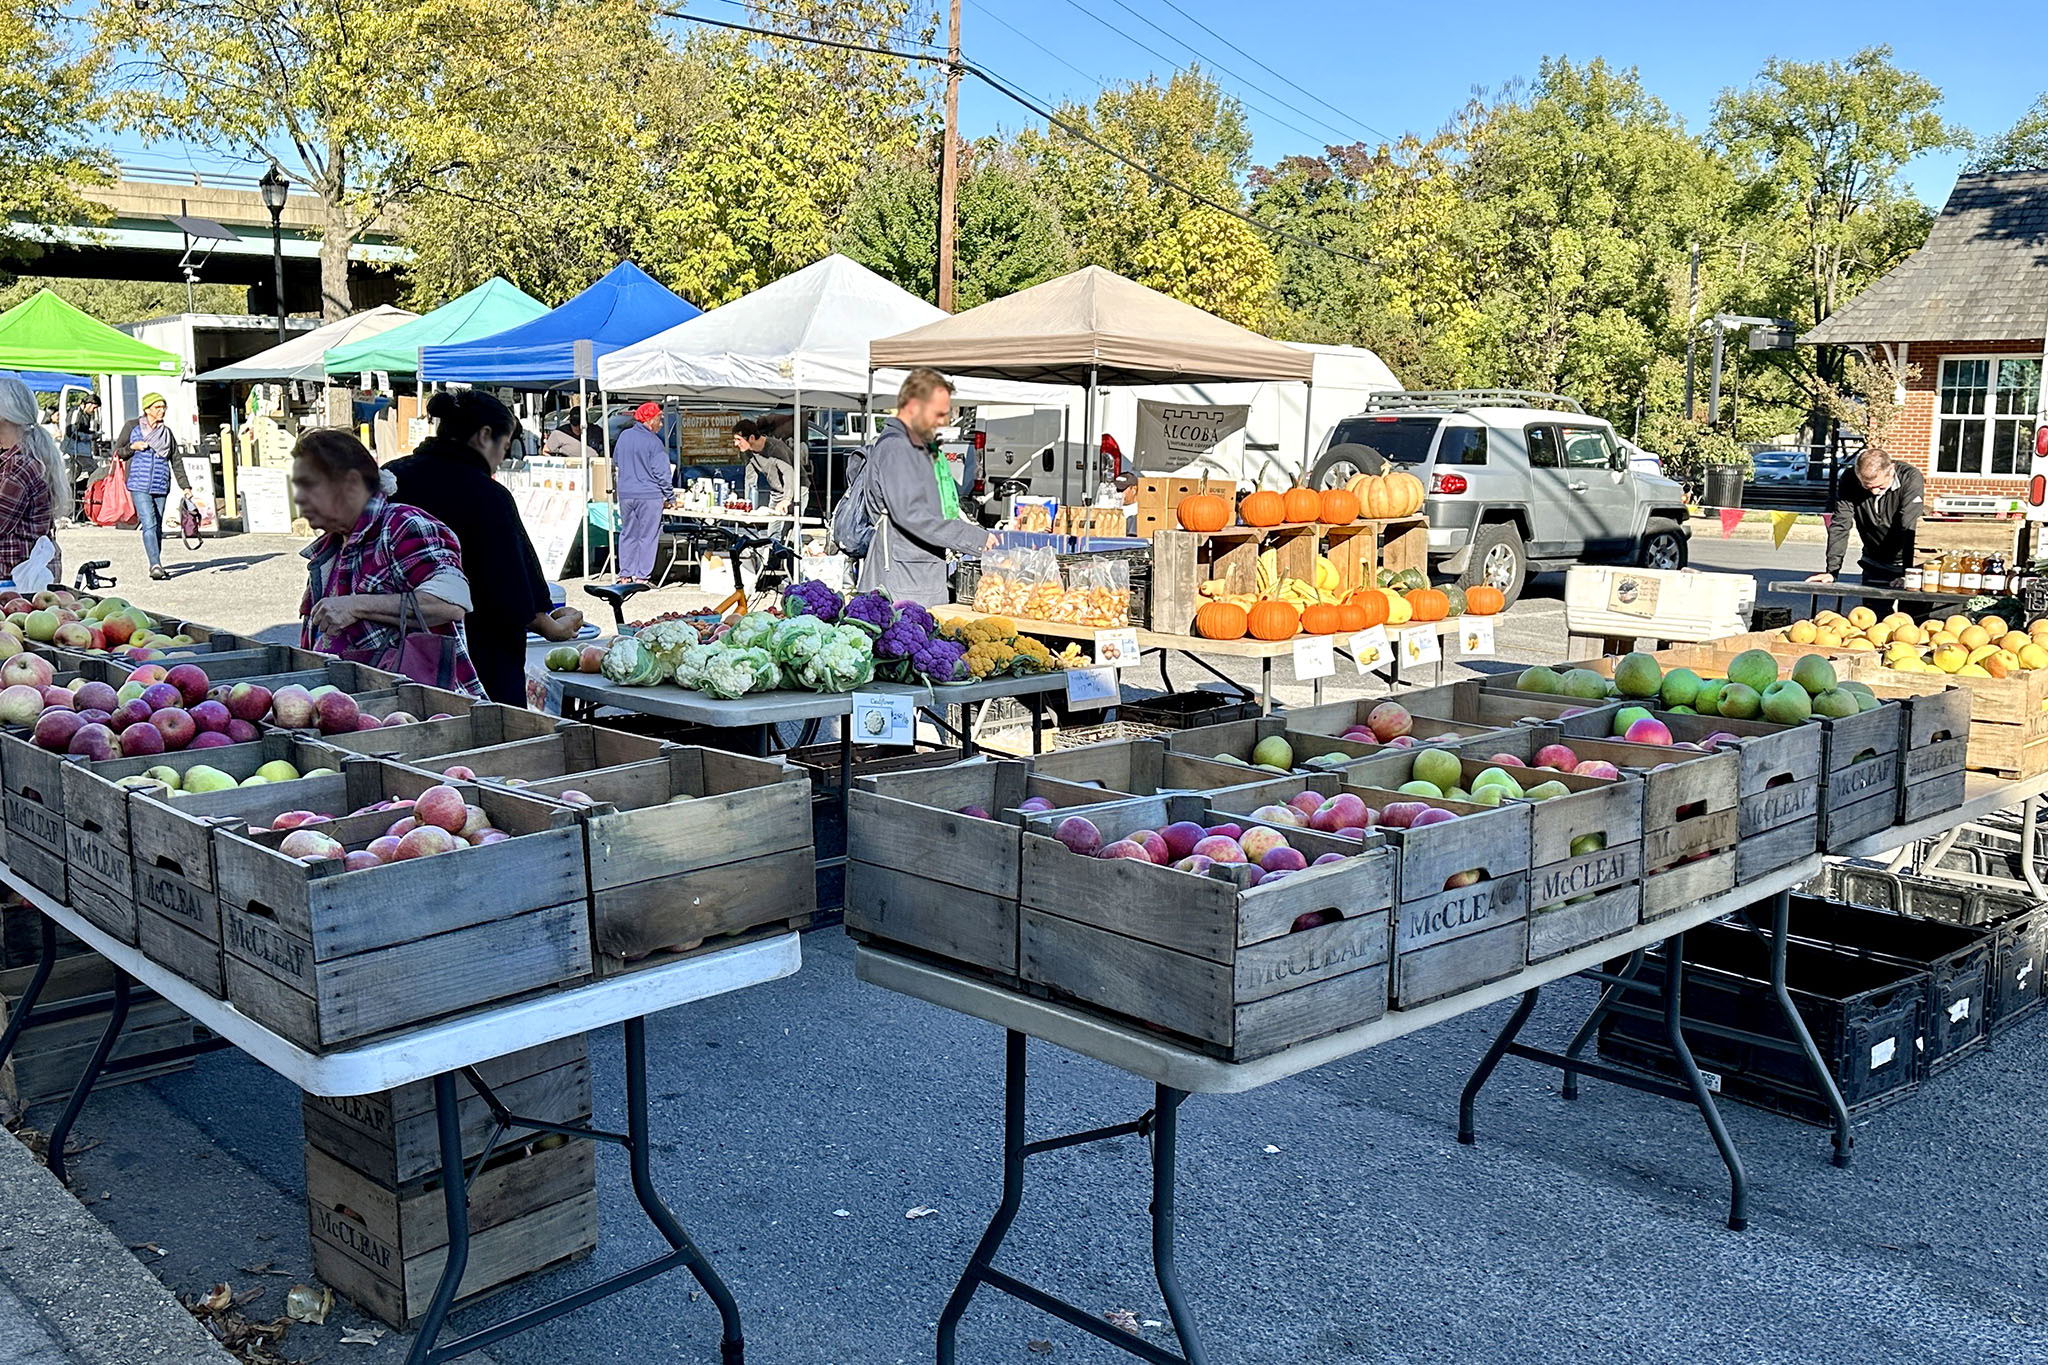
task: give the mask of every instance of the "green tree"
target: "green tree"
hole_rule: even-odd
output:
[[[35,255],[38,241],[12,221],[17,213],[32,213],[54,223],[93,223],[104,215],[81,191],[109,179],[108,157],[89,137],[100,108],[94,85],[101,62],[94,50],[70,41],[75,26],[60,7],[40,0],[0,0],[0,261],[17,261]]]
[[[1199,200],[1242,211],[1251,142],[1241,106],[1199,69],[1178,72],[1164,84],[1153,78],[1104,90],[1091,108],[1068,103],[1058,110],[1061,121],[1146,168],[1143,172],[1056,126],[1025,131],[1019,149],[1037,168],[1060,210],[1079,263],[1100,265],[1249,327],[1269,326],[1278,303],[1279,267],[1264,232]]]
[[[1055,206],[1046,199],[1029,167],[1003,155],[1001,147],[989,143],[967,148],[956,212],[956,307],[966,309],[1050,279],[1073,268],[1073,255]],[[838,228],[837,249],[925,299],[934,300],[937,263],[937,175],[927,159],[876,167],[864,176]]]
[[[2048,169],[2048,93],[2043,93],[2011,128],[1988,139],[1980,140],[1967,169],[1974,172]]]
[[[247,287],[208,282],[196,285],[189,299],[184,285],[175,283],[24,276],[0,286],[0,311],[11,308],[46,287],[94,318],[112,324],[135,322],[189,311],[240,314],[247,310]]]
[[[1830,315],[1924,241],[1931,214],[1899,181],[1901,171],[1921,153],[1965,146],[1966,134],[1937,113],[1942,91],[1931,82],[1892,63],[1889,47],[1866,48],[1848,59],[1809,63],[1772,59],[1749,88],[1724,92],[1716,104],[1712,135],[1733,161],[1744,188],[1728,235],[1739,237],[1738,278],[1731,302],[1744,314],[1783,317],[1809,327]],[[1773,381],[1805,408],[1808,440],[1825,441],[1832,421],[1828,396],[1842,390],[1845,359],[1840,347],[1764,353],[1761,364],[1748,367],[1760,380]]]
[[[407,0],[215,0],[205,5],[158,5],[102,0],[95,15],[102,43],[119,54],[112,108],[119,124],[153,138],[187,138],[270,161],[316,200],[320,216],[323,311],[330,319],[351,312],[346,252],[390,210],[416,192],[436,168],[423,166],[411,150],[445,122],[466,123],[473,111],[501,108],[496,89],[506,73],[545,65],[551,55],[539,45],[545,0]]]

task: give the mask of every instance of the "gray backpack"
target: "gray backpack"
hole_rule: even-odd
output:
[[[833,513],[831,529],[832,539],[849,559],[858,560],[865,557],[872,546],[879,524],[880,514],[876,502],[872,470],[871,447],[864,447],[849,459],[849,466],[855,469],[843,497]]]

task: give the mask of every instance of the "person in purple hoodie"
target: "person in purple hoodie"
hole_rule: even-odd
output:
[[[660,536],[664,506],[674,483],[673,467],[659,432],[663,424],[663,406],[650,400],[633,410],[633,424],[623,429],[613,447],[616,494],[620,509],[617,562],[619,583],[646,583],[650,579]]]

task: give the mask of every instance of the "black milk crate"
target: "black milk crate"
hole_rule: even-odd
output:
[[[1701,1067],[1720,1073],[1724,1094],[1812,1124],[1832,1124],[1832,1113],[1789,1029],[1769,983],[1769,944],[1744,928],[1715,922],[1687,934],[1684,1007],[1688,1043]],[[1916,1089],[1925,1071],[1914,1042],[1923,1035],[1928,973],[1916,969],[1795,941],[1786,948],[1789,992],[1851,1114],[1859,1116],[1902,1098]],[[1608,1013],[1600,1028],[1600,1051],[1618,1061],[1655,1072],[1676,1074],[1659,1009],[1633,1005]],[[1667,961],[1661,950],[1645,957],[1640,980],[1661,985]],[[1765,1036],[1782,1047],[1716,1036],[1697,1025],[1719,1026]]]
[[[1192,691],[1168,693],[1146,698],[1121,702],[1117,713],[1120,720],[1181,730],[1252,718],[1261,713],[1258,702],[1239,693],[1229,693],[1199,687]]]
[[[1798,894],[1791,899],[1789,926],[1793,937],[1868,958],[1923,970],[1929,974],[1924,1033],[1919,1047],[1929,1075],[1942,1071],[1987,1037],[1992,973],[1994,930],[1930,921]]]
[[[1973,893],[1979,904],[1979,912],[1993,933],[1993,978],[1987,1031],[1996,1036],[2031,1015],[2042,1004],[2042,975],[2048,968],[2048,906],[2040,905],[2021,895],[1981,889]]]

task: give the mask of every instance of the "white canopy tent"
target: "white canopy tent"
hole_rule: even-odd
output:
[[[196,376],[198,382],[270,382],[292,380],[323,381],[329,376],[323,358],[329,349],[386,332],[416,317],[416,313],[390,305],[383,305],[298,335],[257,354]]]
[[[869,343],[949,316],[942,311],[849,258],[835,253],[728,304],[598,359],[599,389],[605,393],[656,396],[682,395],[714,402],[794,404],[800,444],[804,408],[866,408],[875,397],[891,404],[907,370],[869,371]],[[1006,404],[1067,409],[1073,392],[1061,387],[962,377],[954,390],[958,404]],[[803,460],[799,457],[796,507],[803,507]]]

